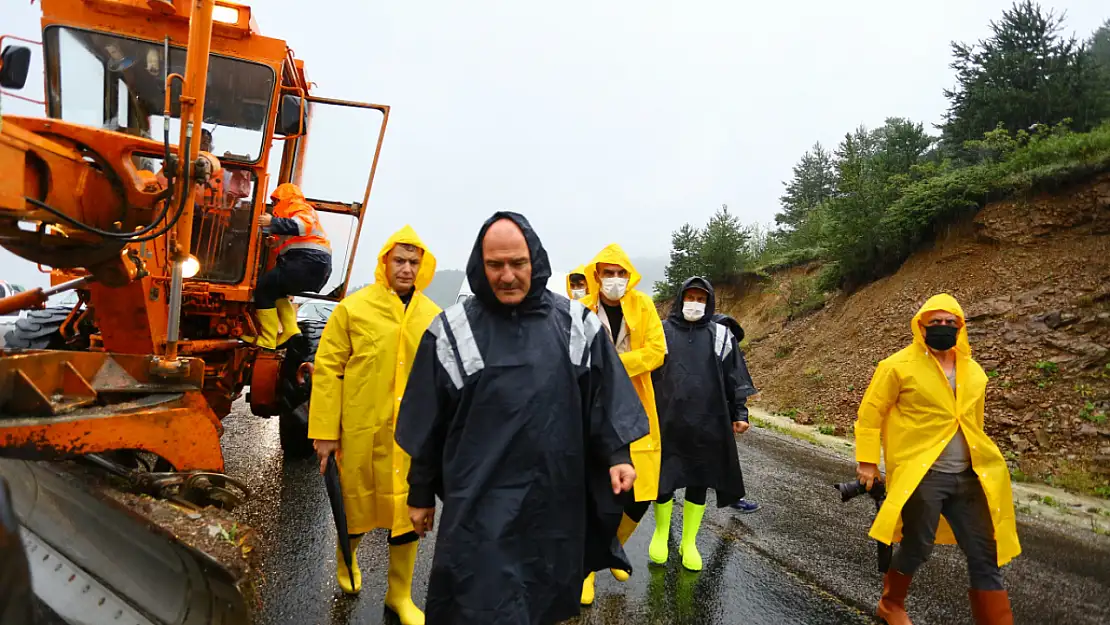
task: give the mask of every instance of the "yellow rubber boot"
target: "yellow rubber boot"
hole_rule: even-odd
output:
[[[361,588],[361,573],[358,565],[357,556],[357,548],[363,537],[350,538],[352,557],[352,566],[349,573],[348,567],[345,564],[342,552],[338,544],[336,548],[337,570],[337,580],[340,587],[345,594],[358,594]],[[354,581],[354,587],[351,586],[351,573],[353,573]]]
[[[591,572],[584,580],[582,590],[580,602],[581,605],[592,605],[595,597],[595,573]]]
[[[697,572],[702,570],[702,559],[696,545],[696,537],[701,524],[705,509],[705,505],[700,505],[685,501],[683,511],[683,529],[679,552],[682,559],[682,566],[688,570]]]
[[[665,564],[669,554],[669,539],[671,520],[673,508],[673,499],[662,504],[658,503],[653,504],[655,516],[655,529],[649,547],[649,557],[652,562],[659,565]]]
[[[281,325],[281,330],[277,337],[276,344],[279,347],[291,338],[300,333],[299,327],[297,321],[297,316],[292,303],[288,298],[279,298],[276,303],[276,309]]]
[[[638,526],[638,523],[625,514],[622,519],[617,532],[617,537],[622,546],[626,543],[629,538]],[[630,573],[619,569],[610,569],[613,576],[618,582],[626,582],[630,577]]]
[[[277,345],[277,337],[279,329],[279,317],[276,309],[257,309],[256,314],[258,318],[260,327],[260,335],[256,337],[243,336],[239,338],[245,342],[257,345],[259,347],[267,349],[275,349]]]
[[[386,607],[396,615],[402,625],[425,625],[425,614],[415,604],[412,599],[411,591],[418,545],[418,540],[402,545],[389,545],[389,565],[387,581],[387,590],[384,602]]]

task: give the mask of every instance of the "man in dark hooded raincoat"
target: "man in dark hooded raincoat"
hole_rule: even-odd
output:
[[[726,326],[733,334],[739,344],[744,343],[745,331],[737,320],[730,316],[716,311],[712,316],[713,322]],[[745,496],[729,507],[744,514],[751,514],[761,509],[761,504]],[[756,394],[757,390],[752,381],[742,349],[739,354],[739,363],[743,368],[742,376],[748,380],[750,395]]]
[[[396,441],[411,457],[408,500],[415,529],[421,534],[432,529],[436,494],[444,502],[426,601],[427,623],[459,625],[544,625],[577,616],[582,582],[587,572],[611,568],[632,570],[615,535],[623,511],[616,495],[631,489],[635,474],[630,463],[629,443],[648,434],[647,416],[610,340],[601,333],[600,321],[580,304],[545,289],[551,266],[540,240],[523,215],[499,211],[482,226],[468,263],[467,276],[475,296],[440,313],[425,333],[418,348],[397,421]]]
[[[649,557],[657,564],[665,563],[668,556],[671,511],[675,489],[686,488],[680,551],[683,567],[699,572],[703,565],[696,544],[696,537],[705,508],[707,488],[715,489],[718,508],[736,503],[746,493],[733,434],[745,431],[749,425],[746,398],[755,392],[740,353],[736,339],[726,325],[714,323],[715,295],[711,284],[703,278],[691,277],[683,284],[663,325],[668,351],[663,366],[652,373],[662,438],[662,458],[658,500],[655,505],[656,528],[649,549]]]

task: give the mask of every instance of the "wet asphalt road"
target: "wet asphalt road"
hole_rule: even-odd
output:
[[[873,623],[869,615],[881,591],[881,575],[876,571],[874,543],[865,536],[874,506],[864,497],[843,505],[830,485],[852,476],[852,464],[822,449],[756,428],[741,438],[740,453],[750,497],[765,505],[755,514],[741,515],[713,508],[712,494],[698,542],[706,567],[699,575],[682,570],[676,551],[682,517],[677,505],[672,525],[672,555],[667,567],[648,566],[646,553],[653,522],[650,512],[626,546],[635,570],[629,583],[618,583],[606,572],[598,574],[596,603],[571,624],[802,624],[807,625]],[[258,624],[312,623],[357,624],[387,623],[382,609],[387,561],[384,531],[366,537],[358,553],[363,575],[363,592],[356,598],[344,597],[335,581],[335,533],[323,484],[312,459],[282,463],[276,421],[252,417],[240,403],[225,421],[224,445],[228,473],[245,479],[257,495],[236,514],[262,536],[260,554],[262,576]],[[1062,533],[1021,521],[1019,530],[1024,552],[1004,573],[1018,624],[1110,624],[1110,539],[1088,532]],[[966,595],[966,568],[957,548],[941,546],[915,579],[908,604],[916,625],[950,625],[971,622]],[[422,541],[415,577],[414,598],[422,606],[435,538]]]

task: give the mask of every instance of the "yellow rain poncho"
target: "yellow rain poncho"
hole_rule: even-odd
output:
[[[648,415],[650,430],[648,435],[632,443],[630,447],[632,461],[636,472],[634,491],[636,501],[655,501],[658,497],[658,492],[661,458],[661,438],[651,372],[663,365],[666,352],[666,341],[661,320],[650,296],[634,289],[642,278],[622,248],[616,244],[609,244],[583,269],[591,292],[580,303],[596,313],[600,306],[600,285],[596,275],[598,262],[619,265],[629,272],[629,280],[626,292],[620,303],[630,340],[629,351],[618,354]]]
[[[581,274],[585,277],[586,271],[585,266],[579,265],[566,275],[566,291],[567,297],[573,299],[571,284],[571,276],[577,274]],[[587,277],[587,284],[589,284],[589,280]]]
[[[441,309],[421,292],[432,282],[436,266],[435,259],[411,227],[405,226],[388,240],[377,257],[375,282],[342,300],[334,310],[325,327],[315,359],[308,434],[311,439],[340,440],[339,467],[349,533],[355,534],[388,527],[394,537],[413,531],[407,508],[409,457],[393,440],[396,418],[415,353],[424,332]],[[385,258],[396,244],[410,244],[425,250],[415,282],[415,292],[407,308],[389,285]]]
[[[954,298],[945,293],[930,298],[912,320],[913,344],[879,363],[861,404],[855,428],[857,461],[878,464],[881,449],[886,461],[887,497],[870,530],[870,537],[888,544],[901,540],[901,511],[908,499],[959,428],[963,431],[970,447],[972,468],[977,473],[990,508],[1000,567],[1017,556],[1021,550],[1017,535],[1009,471],[1003,455],[983,429],[985,392],[988,378],[980,366],[972,359],[963,310]],[[929,311],[944,311],[959,317],[960,328],[957,340],[956,389],[955,395],[941,366],[926,346],[920,320]],[[954,536],[946,520],[942,517],[936,539],[938,544],[955,544]]]

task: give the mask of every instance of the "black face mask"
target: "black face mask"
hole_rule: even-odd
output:
[[[955,326],[938,325],[940,326],[927,326],[925,330],[925,342],[927,346],[935,350],[944,351],[951,349],[956,345],[959,328]]]

